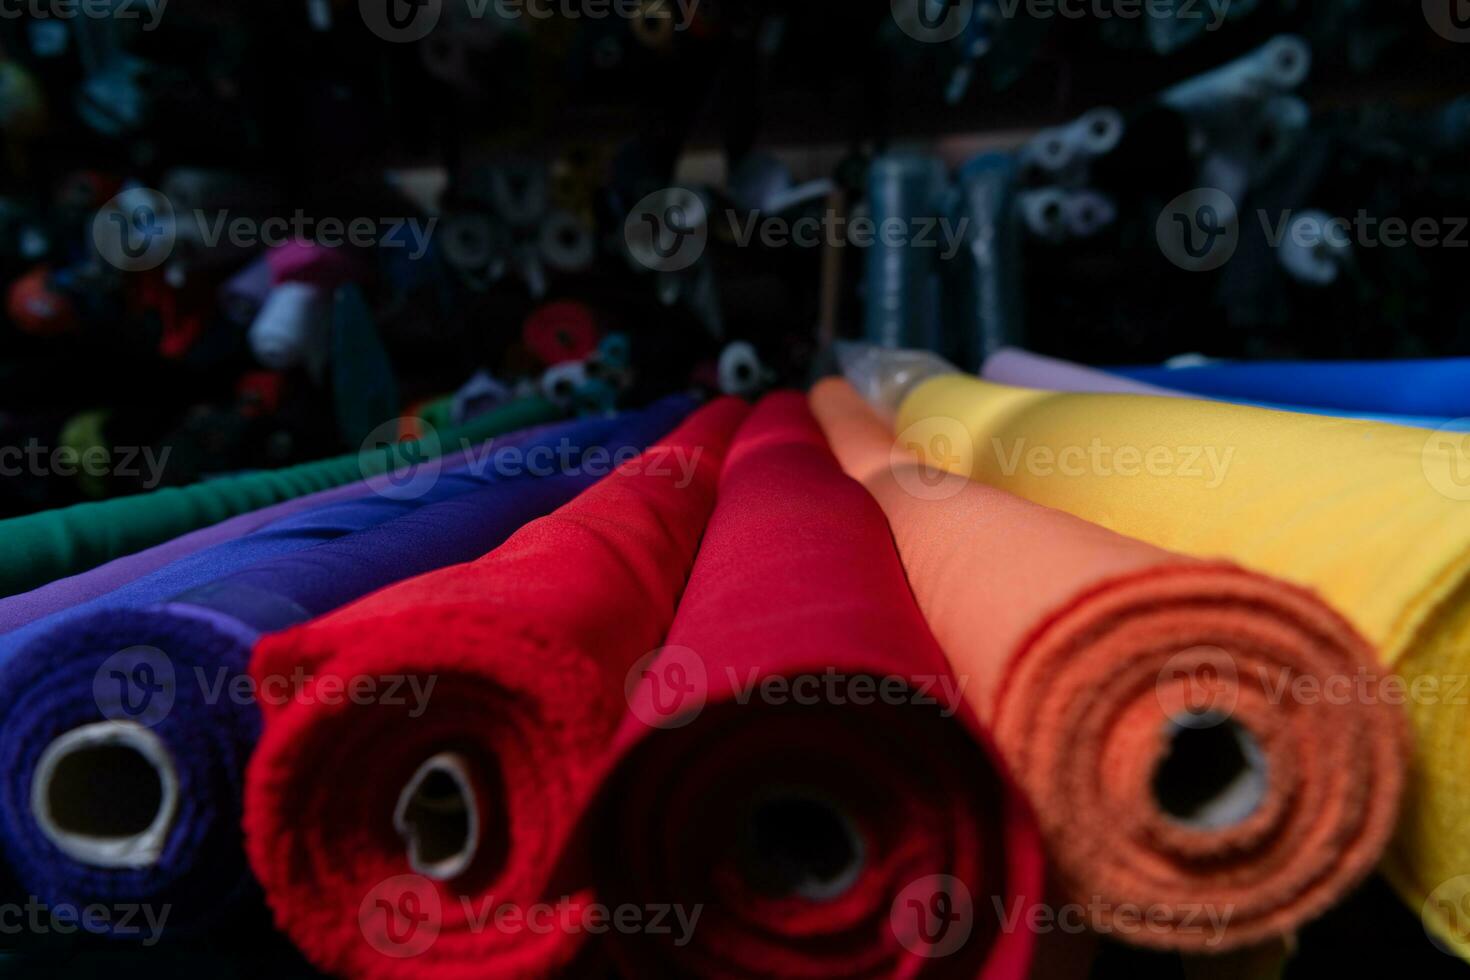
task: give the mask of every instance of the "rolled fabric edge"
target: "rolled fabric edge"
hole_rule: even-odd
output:
[[[255,704],[232,685],[244,672],[249,642],[166,608],[103,610],[36,638],[4,666],[0,721],[0,810],[5,858],[18,883],[49,905],[151,904],[170,908],[165,926],[171,936],[207,929],[253,889],[240,844],[239,787],[246,757],[260,728]],[[69,759],[81,769],[57,782],[57,766]],[[50,805],[52,790],[69,794],[63,808]],[[100,931],[123,939],[130,933],[110,925]],[[143,785],[150,769],[157,786]]]
[[[1075,899],[1103,898],[1098,924],[1136,945],[1190,952],[1224,952],[1285,935],[1323,913],[1373,870],[1395,830],[1410,744],[1407,720],[1395,705],[1321,693],[1379,672],[1370,647],[1343,618],[1305,591],[1223,564],[1181,562],[1105,583],[1040,624],[1006,671],[994,702],[995,738],[1034,802],[1064,889]],[[1120,917],[1125,905],[1151,909],[1150,927],[1138,928]]]
[[[608,730],[575,708],[606,696],[606,682],[586,655],[553,639],[541,627],[485,610],[449,613],[450,619],[499,636],[495,658],[454,630],[441,633],[429,657],[404,657],[402,650],[423,650],[424,625],[418,617],[401,613],[330,627],[303,628],[264,639],[257,654],[255,673],[295,662],[313,665],[300,697],[268,708],[266,729],[246,774],[244,827],[247,854],[279,927],[317,967],[338,974],[378,977],[420,977],[425,969],[486,969],[505,976],[541,975],[575,961],[585,943],[585,930],[505,930],[474,919],[509,903],[520,909],[564,897],[545,894],[567,833],[561,822],[574,818],[589,761],[608,737]],[[412,846],[395,819],[405,787],[446,752],[456,755],[478,835],[451,866],[415,865]],[[419,678],[419,690],[433,690],[416,717],[414,704],[328,702],[317,695],[327,684],[346,691],[362,677]],[[407,893],[425,916],[425,928],[404,933],[394,916]],[[320,773],[354,771],[370,761],[374,776],[364,780],[322,780]],[[588,897],[575,891],[564,896],[574,921]],[[353,636],[372,635],[373,650],[363,654]]]
[[[770,976],[951,974],[1017,979],[1027,975],[1039,936],[1023,921],[1015,928],[1004,916],[1045,901],[1045,877],[1040,831],[1025,801],[961,716],[942,718],[939,705],[765,706],[728,701],[707,705],[690,724],[650,732],[617,762],[587,823],[627,842],[596,854],[598,896],[610,905],[657,901],[702,910],[699,931],[682,944],[642,934],[610,936],[610,953],[630,975]],[[775,807],[767,832],[815,823],[825,836],[797,839],[802,848],[757,853],[761,807]],[[899,841],[873,821],[907,788],[915,791],[901,834],[918,836]],[[782,806],[795,802],[809,815],[798,821]],[[955,917],[948,923],[935,918],[935,904]]]

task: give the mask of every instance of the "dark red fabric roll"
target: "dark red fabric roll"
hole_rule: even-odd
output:
[[[670,624],[709,516],[727,447],[748,408],[729,398],[704,407],[661,443],[554,513],[527,526],[483,559],[406,581],[302,627],[266,639],[256,650],[251,673],[264,692],[272,678],[299,678],[288,700],[266,701],[265,733],[247,773],[245,827],[249,857],[281,928],[317,966],[336,974],[369,977],[543,976],[568,966],[589,943],[579,916],[590,896],[583,886],[551,881],[568,835],[585,809],[613,735],[628,709],[623,680],[636,661],[660,644]],[[457,761],[473,817],[473,855],[462,868],[440,875],[410,863],[406,836],[394,813],[426,763],[449,754]],[[399,699],[345,697],[341,692],[374,680],[380,693],[397,677]]]
[[[801,395],[779,392],[760,402],[737,436],[721,480],[719,500],[664,650],[636,666],[627,684],[632,710],[619,733],[612,767],[582,837],[594,855],[599,900],[610,907],[667,905],[700,912],[694,929],[610,931],[610,948],[628,976],[775,977],[1027,977],[1036,936],[1000,912],[1043,900],[1043,860],[1036,826],[962,697],[962,689],[914,603],[882,511],[863,487],[843,474]]]

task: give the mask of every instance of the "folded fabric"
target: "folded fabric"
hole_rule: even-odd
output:
[[[1028,809],[996,763],[957,680],[914,603],[882,512],[862,487],[843,474],[800,393],[776,393],[761,401],[737,435],[720,482],[719,499],[666,645],[629,679],[633,709],[617,737],[615,768],[588,823],[589,848],[598,860],[598,898],[612,909],[665,903],[699,912],[695,929],[608,933],[627,976],[771,977],[952,975],[1023,978],[1030,974],[1035,932],[1003,929],[994,908],[1041,901],[1044,886],[1039,837]]]
[[[109,593],[183,558],[242,537],[292,517],[338,503],[376,496],[395,496],[394,481],[404,478],[401,473],[383,474],[252,511],[103,564],[79,574],[60,579],[30,591],[0,599],[0,636],[28,623]],[[439,467],[444,474],[455,473],[482,462],[491,450],[484,445],[468,445],[444,457]],[[496,445],[517,445],[547,432],[547,427],[539,427],[496,439]]]
[[[1110,368],[1111,373],[1146,383],[1225,400],[1291,404],[1378,414],[1454,418],[1470,416],[1470,358],[1366,361],[1222,361],[1181,367],[1141,366]]]
[[[5,767],[0,782],[1,843],[19,883],[50,905],[144,903],[173,909],[168,928],[188,931],[228,909],[248,883],[239,827],[244,763],[259,731],[258,701],[288,697],[306,680],[289,674],[250,682],[245,672],[253,644],[263,634],[304,622],[393,582],[481,556],[521,527],[572,499],[610,470],[615,455],[630,460],[692,410],[691,400],[677,396],[614,422],[583,423],[560,438],[583,451],[555,475],[482,480],[480,487],[338,538],[222,574],[164,603],[138,608],[107,608],[67,622],[38,636],[5,665],[0,693],[0,756]],[[374,693],[404,703],[428,694],[379,677]],[[600,439],[596,444],[579,440],[576,428]]]
[[[548,402],[532,397],[501,408],[460,428],[440,434],[439,440],[403,445],[388,453],[364,452],[279,470],[213,479],[189,487],[160,489],[146,494],[86,504],[0,521],[0,539],[7,545],[6,562],[0,566],[0,596],[21,593],[181,535],[278,502],[346,484],[437,455],[439,446],[481,441],[503,433],[554,420],[562,413]]]
[[[1202,396],[1279,411],[1356,419],[1420,428],[1440,429],[1453,432],[1470,431],[1470,418],[1401,414],[1389,414],[1387,409],[1361,410],[1320,405],[1309,400],[1311,391],[1298,400],[1296,392],[1284,385],[1273,397],[1252,397],[1221,395],[1184,388],[1159,387],[1178,373],[1183,376],[1194,369],[1157,369],[1165,373],[1148,372],[1155,384],[1045,356],[1011,348],[996,352],[985,363],[981,376],[996,383],[1073,393],[1150,395],[1159,397],[1188,398]]]
[[[913,429],[898,442],[845,381],[825,381],[812,392],[813,408],[846,471],[866,484],[886,513],[917,600],[975,707],[1032,800],[1067,900],[1082,904],[1094,929],[1128,943],[1208,954],[1284,936],[1337,901],[1372,870],[1393,831],[1408,753],[1407,724],[1396,706],[1336,698],[1294,699],[1282,689],[1360,676],[1374,670],[1373,650],[1340,616],[1305,591],[1219,561],[1189,559],[921,464],[907,442],[934,451],[925,431]]]
[[[1385,869],[1404,896],[1443,940],[1470,957],[1470,927],[1452,911],[1470,904],[1470,796],[1470,767],[1460,746],[1466,696],[1461,680],[1470,674],[1470,514],[1464,436],[1337,419],[1287,414],[1217,403],[1101,395],[1061,395],[1003,387],[952,374],[927,380],[908,395],[899,412],[898,430],[921,434],[936,426],[959,440],[940,465],[1164,547],[1194,555],[1222,555],[1317,590],[1357,625],[1393,670],[1354,682],[1349,697],[1387,699],[1407,706],[1416,735],[1403,814]]]
[[[280,927],[317,966],[335,974],[368,977],[544,976],[568,965],[586,945],[586,887],[577,873],[564,885],[551,872],[591,790],[594,772],[627,708],[622,688],[629,667],[659,644],[668,629],[711,509],[726,448],[747,408],[726,398],[701,409],[658,445],[554,513],[525,527],[484,559],[406,581],[301,627],[263,640],[250,666],[257,681],[304,671],[310,676],[288,703],[265,703],[265,732],[246,773],[244,825],[249,858]],[[418,713],[403,704],[328,702],[320,693],[387,675],[434,687]],[[354,777],[367,765],[372,778]]]

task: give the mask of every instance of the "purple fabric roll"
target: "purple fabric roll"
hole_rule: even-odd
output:
[[[1007,385],[1051,391],[1141,395],[1164,397],[1188,397],[1179,392],[1146,384],[1080,365],[1014,348],[1005,348],[990,356],[983,365],[982,376],[985,380]]]
[[[180,559],[265,528],[277,522],[317,508],[365,497],[389,486],[390,477],[385,475],[288,501],[239,516],[55,582],[29,592],[0,599],[0,636],[38,619],[104,595]],[[445,455],[443,472],[452,473],[463,469],[484,450],[476,448]],[[548,425],[492,440],[494,444],[517,444],[547,431]]]

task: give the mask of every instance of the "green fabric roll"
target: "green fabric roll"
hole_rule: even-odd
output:
[[[453,416],[454,394],[449,394],[424,404],[418,409],[417,416],[439,430],[446,430],[453,427]]]
[[[376,475],[439,455],[443,448],[457,449],[463,442],[473,443],[560,418],[561,411],[541,398],[516,401],[439,434],[438,445],[403,444],[282,469],[207,480],[188,487],[159,489],[150,493],[73,506],[0,521],[0,597],[21,593],[244,513]]]

